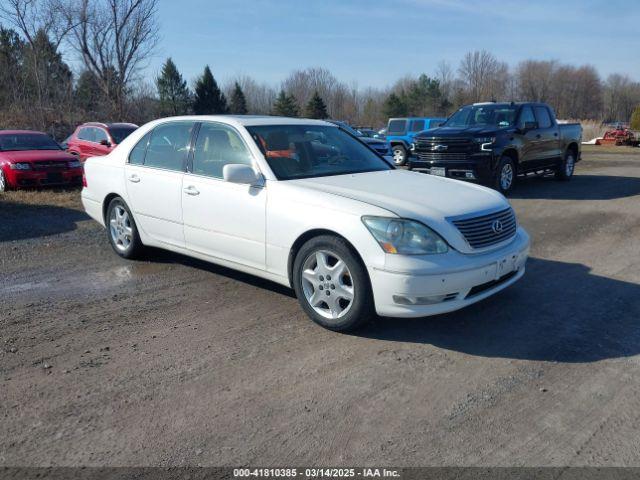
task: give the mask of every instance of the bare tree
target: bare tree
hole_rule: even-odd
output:
[[[64,14],[64,0],[1,0],[0,5],[0,16],[21,34],[28,47],[23,57],[26,67],[22,81],[27,83],[36,95],[31,104],[27,103],[22,107],[28,110],[35,127],[43,129],[48,128],[47,110],[54,109],[68,108],[67,100],[71,92],[71,81],[70,72],[61,72],[59,68],[61,62],[58,50],[60,43],[70,31],[72,26]]]
[[[465,83],[468,96],[468,101],[473,102],[492,100],[497,99],[504,96],[509,75],[507,63],[498,61],[494,55],[484,50],[480,51],[468,52],[460,63],[459,72],[462,81]]]
[[[156,20],[157,0],[76,0],[73,4],[68,5],[65,11],[69,22],[73,26],[70,46],[78,52],[87,70],[94,74],[102,91],[111,101],[115,115],[122,119],[125,115],[125,101],[128,87],[147,63],[158,42],[158,26]]]
[[[223,90],[227,98],[231,98],[232,91],[236,83],[240,86],[245,96],[249,113],[265,115],[269,114],[272,110],[273,105],[277,96],[276,89],[265,83],[259,83],[251,77],[247,75],[238,75],[226,83]]]

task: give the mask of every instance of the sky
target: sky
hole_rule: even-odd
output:
[[[555,60],[576,65],[589,64],[595,66],[604,78],[611,73],[623,73],[640,82],[640,2],[636,0],[544,0],[518,1],[482,0],[158,0],[161,40],[156,54],[149,59],[148,72],[155,77],[166,57],[172,57],[184,77],[191,82],[208,63],[218,81],[223,83],[239,75],[249,75],[259,81],[276,86],[293,70],[319,66],[327,68],[340,80],[361,87],[386,87],[404,75],[433,74],[439,61],[445,60],[456,70],[465,52],[484,48],[512,66],[525,59]]]

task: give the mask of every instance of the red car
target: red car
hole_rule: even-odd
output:
[[[18,130],[0,130],[0,192],[11,188],[47,186],[52,185],[82,185],[83,170],[81,162],[75,157],[66,152],[50,137],[46,134],[41,132]]]
[[[138,128],[138,125],[127,123],[102,123],[92,122],[80,125],[70,137],[65,141],[68,152],[77,156],[83,161],[90,157],[107,155],[130,134]]]

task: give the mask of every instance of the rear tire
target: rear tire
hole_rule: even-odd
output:
[[[139,236],[136,224],[132,215],[128,207],[122,198],[116,196],[109,204],[105,220],[109,241],[115,253],[124,258],[133,259],[140,256],[144,248]]]
[[[558,166],[555,173],[555,179],[562,181],[569,181],[573,175],[575,168],[575,153],[570,149],[565,155],[565,156]]]
[[[336,236],[323,235],[311,239],[304,244],[296,254],[293,267],[293,286],[299,302],[305,312],[314,322],[327,329],[341,332],[352,331],[364,325],[375,315],[372,290],[366,269],[346,241]]]
[[[404,166],[407,161],[407,151],[403,145],[396,145],[392,147],[394,165],[399,166]]]
[[[512,191],[516,181],[516,177],[517,173],[515,161],[510,156],[503,156],[498,164],[495,174],[493,187],[500,192],[505,195]]]
[[[5,175],[1,168],[0,169],[0,192],[4,192],[8,190],[9,190],[9,185]]]

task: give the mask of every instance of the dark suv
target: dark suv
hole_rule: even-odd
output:
[[[412,148],[414,155],[409,162],[409,168],[440,176],[475,181],[491,186],[504,193],[512,189],[518,174],[553,172],[559,180],[569,180],[573,174],[575,163],[580,160],[580,150],[582,131],[580,124],[558,124],[553,111],[548,105],[541,103],[513,103],[482,103],[464,106],[452,115],[441,127],[420,133],[415,138]]]

